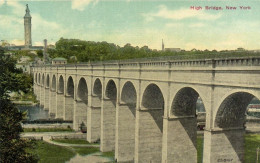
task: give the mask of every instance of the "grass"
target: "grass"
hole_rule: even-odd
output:
[[[70,159],[76,155],[76,153],[70,149],[65,147],[62,147],[46,143],[42,141],[37,141],[36,144],[36,148],[34,151],[38,156],[40,158],[39,163],[64,163],[65,161],[69,161]]]
[[[112,151],[108,152],[102,152],[102,155],[101,156],[105,157],[109,157],[114,158],[115,153],[113,152],[115,151]]]
[[[73,147],[73,148],[78,154],[82,155],[86,155],[94,153],[99,152],[99,148],[95,147]]]
[[[73,131],[73,129],[69,128],[23,128],[24,132],[66,132]]]
[[[256,148],[259,147],[260,147],[260,134],[246,134],[245,137],[245,163],[255,163],[256,161]],[[203,137],[202,135],[198,135],[197,140],[197,161],[198,163],[202,163],[203,153]]]
[[[256,162],[256,148],[259,147],[260,147],[260,135],[254,134],[249,134],[251,135],[246,135],[245,140],[245,162],[248,163],[252,163]]]
[[[80,139],[56,139],[52,140],[52,141],[60,143],[75,144],[90,144],[88,141]]]
[[[36,149],[34,151],[38,155],[40,159],[39,163],[62,163],[69,160],[77,154],[77,153],[81,155],[86,155],[94,153],[99,152],[99,148],[93,147],[62,147],[46,143],[42,141],[37,141],[36,145]],[[245,139],[245,163],[254,163],[256,160],[256,148],[260,146],[260,135],[258,134],[246,134]],[[203,158],[203,135],[198,135],[197,142],[197,149],[198,163],[201,163]],[[55,141],[58,142],[62,143],[79,144],[87,144],[89,143],[85,140],[63,139],[59,139],[61,140]],[[104,157],[114,158],[114,153],[113,151],[111,152],[103,152],[101,156]]]

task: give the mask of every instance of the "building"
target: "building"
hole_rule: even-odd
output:
[[[26,12],[24,18],[24,32],[25,46],[24,44],[25,48],[29,49],[32,45],[31,29],[31,22],[32,16],[31,18],[30,11],[27,3],[26,6],[26,10],[25,10]]]
[[[179,52],[182,50],[179,48],[165,48],[165,46],[162,38],[162,51],[175,52]]]
[[[26,4],[26,8],[24,18],[24,45],[20,45],[18,46],[11,44],[6,43],[5,40],[2,40],[2,46],[7,50],[43,50],[43,46],[33,46],[32,43],[32,33],[31,29],[32,23],[32,17],[31,17],[29,8],[28,4]]]
[[[52,64],[59,65],[63,64],[67,64],[67,59],[61,57],[57,57],[52,60]]]

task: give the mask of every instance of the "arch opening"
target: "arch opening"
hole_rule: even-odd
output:
[[[163,130],[163,126],[164,104],[164,98],[161,89],[155,84],[151,84],[146,87],[142,96],[142,100],[141,104],[144,109],[138,112],[140,119],[138,120],[140,125],[138,131],[139,129],[139,135],[138,141],[140,148],[137,149],[138,153],[141,153],[141,158],[135,158],[142,161],[140,162],[161,162],[162,160],[162,148]],[[151,151],[146,151],[141,147],[144,146],[148,149],[154,149]],[[153,134],[148,134],[148,133],[152,133]]]
[[[35,77],[35,83],[39,82],[37,80],[38,74],[36,72]]]
[[[53,75],[52,80],[52,85],[51,89],[52,91],[56,91],[56,77],[57,76]]]
[[[88,90],[86,80],[83,78],[81,78],[79,82],[78,87],[77,94],[80,99],[86,104],[88,103]]]
[[[116,105],[117,91],[116,85],[114,81],[112,80],[110,80],[107,85],[105,94],[107,98],[109,98],[112,102],[115,107]]]
[[[63,76],[61,76],[60,75],[59,80],[58,84],[59,82],[58,88],[58,92],[63,94],[64,92],[64,81]]]
[[[223,101],[218,109],[215,119],[215,127],[224,128],[243,127],[244,127],[246,120],[246,112],[252,100],[254,101],[258,101],[257,100],[252,94],[244,92],[238,92],[230,95]]]
[[[100,79],[96,79],[94,83],[93,92],[93,93],[99,97],[100,100],[102,96],[102,85]]]
[[[43,73],[42,78],[42,85],[44,88],[45,84],[45,77]]]
[[[135,87],[134,86],[131,82],[129,82],[129,81],[125,83],[122,90],[121,97],[121,101],[128,106],[133,115],[135,116],[137,96]]]
[[[46,88],[49,88],[50,83],[49,76],[50,75],[47,75],[46,82]]]
[[[202,100],[198,92],[194,89],[190,87],[185,87],[178,90],[172,101],[170,113],[177,119],[167,124],[174,127],[171,131],[173,134],[178,132],[178,134],[182,135],[182,139],[187,141],[183,142],[179,139],[174,139],[174,145],[181,147],[177,150],[187,151],[189,153],[189,157],[185,158],[178,156],[176,156],[183,159],[181,160],[170,160],[173,162],[188,162],[192,160],[197,160],[197,151],[203,151],[203,141],[200,140],[203,138],[202,134],[199,138],[198,145],[197,142],[197,130],[204,130],[206,118],[205,108]],[[174,147],[173,151],[177,153],[176,149]],[[202,153],[198,153],[198,155],[202,156]]]
[[[144,108],[151,109],[162,109],[163,111],[164,107],[164,99],[162,93],[160,89],[157,85],[153,84],[151,84],[145,89],[142,100],[142,105]]]
[[[72,78],[71,75],[68,79],[67,88],[67,94],[73,98],[74,98],[74,83]]]
[[[38,77],[39,81],[38,79],[38,85],[42,84],[41,83],[41,76],[39,72]]]

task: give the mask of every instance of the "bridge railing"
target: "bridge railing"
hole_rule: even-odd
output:
[[[222,66],[260,66],[260,56],[242,57],[217,58],[209,59],[183,59],[183,55],[181,60],[177,59],[180,57],[176,56],[170,56],[168,57],[161,57],[143,58],[133,59],[121,60],[99,61],[83,62],[71,64],[61,65],[35,65],[32,67],[79,67],[84,66],[84,67],[88,66],[92,67],[93,66],[115,66],[117,65],[123,67],[127,66],[127,67],[146,66],[161,66],[159,67],[166,66],[201,66],[213,66],[211,67]]]

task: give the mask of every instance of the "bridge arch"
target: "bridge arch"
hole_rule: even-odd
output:
[[[96,78],[94,82],[93,89],[93,94],[98,96],[99,98],[100,100],[102,96],[102,84],[100,79],[98,78]]]
[[[38,85],[42,84],[41,83],[41,74],[39,72],[38,77]]]
[[[60,93],[64,94],[64,79],[62,75],[59,76],[58,87],[58,93]]]
[[[36,73],[34,73],[34,82],[37,83],[38,81],[37,80],[38,74]]]
[[[117,87],[114,81],[114,79],[113,81],[112,79],[108,81],[106,86],[105,95],[108,99],[109,98],[112,102],[113,101],[114,106],[116,105],[117,93]]]
[[[130,161],[134,158],[135,146],[135,124],[137,96],[137,93],[135,88],[132,82],[128,81],[123,84],[123,85],[121,93],[121,97],[120,101],[121,101],[117,111],[117,121],[118,127],[116,128],[117,132],[116,131],[117,136],[116,143],[116,148],[115,155],[118,161]]]
[[[49,88],[50,84],[50,79],[49,74],[47,74],[46,81],[46,88]]]
[[[116,122],[116,112],[117,92],[117,87],[115,81],[111,79],[109,79],[106,85],[104,95],[103,102],[101,108],[101,141],[100,148],[102,152],[110,151],[115,149],[115,142]]]
[[[45,74],[43,72],[42,77],[42,82],[41,83],[44,88],[45,84]]]
[[[54,74],[52,77],[52,82],[51,89],[52,91],[56,91],[56,76]]]
[[[161,90],[158,85],[151,83],[153,84],[150,84],[146,87],[144,93],[143,91],[142,100],[142,104],[141,102],[142,107],[146,108],[147,109],[164,109],[164,99],[163,94]]]
[[[67,94],[73,98],[74,98],[74,82],[72,77],[70,75],[67,82],[67,91],[66,89]]]
[[[162,146],[163,126],[163,122],[164,108],[165,102],[163,94],[161,90],[157,84],[151,83],[146,87],[145,88],[143,95],[142,93],[141,109],[138,113],[140,118],[139,121],[140,126],[139,127],[138,149],[134,151],[137,152],[141,155],[138,159],[142,162],[161,162],[162,156]],[[148,151],[147,149],[153,149],[152,151]],[[151,133],[153,134],[148,134]]]
[[[255,97],[259,99],[257,96],[258,95],[251,94],[254,92],[249,93],[249,92],[240,91],[238,92],[234,92],[225,97],[225,99],[223,100],[219,106],[217,111],[216,114],[214,126],[220,128],[243,128],[245,123],[246,118],[245,114],[248,106],[253,98]]]
[[[212,150],[215,151],[216,142],[218,141],[218,145],[220,145],[223,151],[228,151],[229,157],[233,159],[235,163],[236,162],[244,162],[244,137],[245,131],[246,115],[246,111],[248,106],[251,102],[253,98],[259,99],[260,92],[258,91],[238,89],[235,89],[228,92],[219,102],[220,103],[217,108],[214,119],[214,129],[218,131],[218,134],[212,134],[211,132],[211,137],[210,142]],[[213,157],[218,158],[227,156],[222,152],[213,153]]]
[[[87,84],[85,78],[81,77],[83,78],[80,78],[78,85],[77,92],[77,97],[80,99],[86,104],[88,103],[88,89]]]

